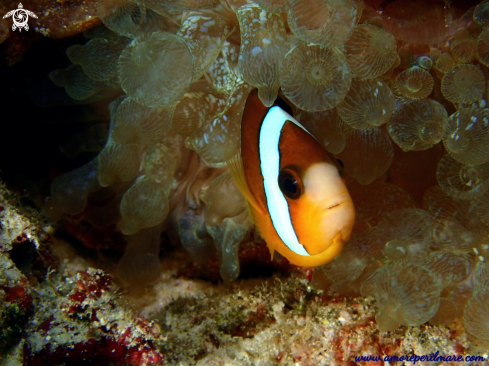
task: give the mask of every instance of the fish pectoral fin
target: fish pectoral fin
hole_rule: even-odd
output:
[[[240,151],[239,152],[226,161],[230,171],[238,187],[246,199],[249,204],[248,207],[248,211],[251,213],[256,210],[260,212],[262,211],[258,203],[255,198],[250,191],[245,177],[243,164]],[[252,207],[255,210],[251,210]]]
[[[256,199],[253,195],[250,190],[244,173],[244,169],[242,161],[241,154],[239,152],[227,161],[227,164],[234,179],[238,187],[246,199],[247,209],[253,223],[261,236],[265,239],[264,235],[268,229],[264,220],[262,219],[265,214]],[[272,258],[274,253],[274,248],[267,242],[268,247]]]
[[[256,217],[261,217],[259,216],[263,214],[259,211],[248,202],[247,203],[247,208],[249,215],[251,218],[252,222],[255,226],[257,231],[262,238],[264,240],[265,240],[264,233],[268,232],[265,226],[265,222],[262,220],[257,220]],[[274,247],[272,247],[270,242],[266,242],[268,248],[270,252],[270,257],[273,262],[273,260],[275,251]]]

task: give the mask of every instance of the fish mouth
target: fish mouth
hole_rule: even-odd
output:
[[[332,205],[328,207],[327,206],[327,210],[330,210],[335,208],[341,205],[343,203],[337,203]]]
[[[341,192],[343,193],[337,195],[331,199],[331,200],[328,204],[325,209],[325,211],[327,211],[335,209],[339,207],[343,207],[345,203],[351,202],[351,198],[347,192]]]

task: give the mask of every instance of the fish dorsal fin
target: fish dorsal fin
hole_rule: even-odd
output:
[[[261,212],[262,210],[255,198],[250,191],[244,172],[243,161],[242,163],[241,152],[239,152],[227,160],[227,165],[238,187],[245,197],[246,199],[253,208]]]
[[[288,121],[292,123],[307,133],[313,138],[317,141],[319,142],[314,135],[303,126],[302,123],[297,120],[291,115],[286,111],[279,107],[284,115],[284,118]]]

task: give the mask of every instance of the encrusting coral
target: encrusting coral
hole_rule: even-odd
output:
[[[107,143],[93,162],[56,178],[44,212],[54,218],[77,214],[76,220],[89,220],[83,214],[89,197],[97,193],[111,192],[120,206],[115,228],[127,236],[128,248],[116,271],[133,294],[143,294],[145,285],[159,277],[158,246],[161,231],[177,236],[196,262],[204,265],[217,253],[222,278],[228,286],[240,273],[240,244],[261,242],[248,216],[244,200],[227,170],[227,162],[240,151],[240,124],[248,93],[255,87],[264,105],[271,106],[278,94],[315,138],[339,160],[338,164],[358,212],[352,238],[338,257],[316,270],[313,280],[341,293],[371,295],[377,300],[378,312],[376,318],[381,330],[394,330],[401,326],[418,326],[433,319],[435,324],[446,324],[461,316],[470,334],[488,340],[487,319],[473,314],[487,314],[487,288],[488,222],[487,165],[489,161],[489,118],[487,106],[487,29],[489,14],[483,2],[476,9],[454,4],[446,8],[435,2],[400,2],[317,0],[276,2],[243,0],[213,1],[163,1],[101,0],[97,9],[105,27],[85,45],[67,49],[72,65],[65,70],[54,70],[50,78],[74,99],[89,103],[109,97],[111,117]],[[411,183],[407,172],[418,168],[427,181],[440,184],[431,188]],[[406,157],[422,152],[439,167],[437,171]],[[414,14],[425,20],[420,27]]]
[[[63,252],[50,235],[54,230],[53,224],[31,208],[20,203],[20,197],[7,190],[4,184],[0,183],[0,365],[18,365],[41,366],[69,364],[114,365],[155,365],[163,363],[164,355],[155,347],[160,335],[157,326],[136,315],[133,311],[125,307],[113,290],[111,277],[102,271],[81,266],[82,270],[67,260],[60,262],[59,253]]]

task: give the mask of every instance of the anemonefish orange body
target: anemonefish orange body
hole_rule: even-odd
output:
[[[279,106],[265,107],[259,99],[256,90],[250,93],[243,113],[241,129],[241,153],[230,160],[228,164],[239,188],[247,200],[250,213],[256,226],[267,244],[273,257],[275,250],[292,263],[301,266],[319,266],[332,260],[341,252],[344,241],[349,239],[354,222],[355,212],[351,198],[338,170],[337,164],[313,136],[297,121]]]

